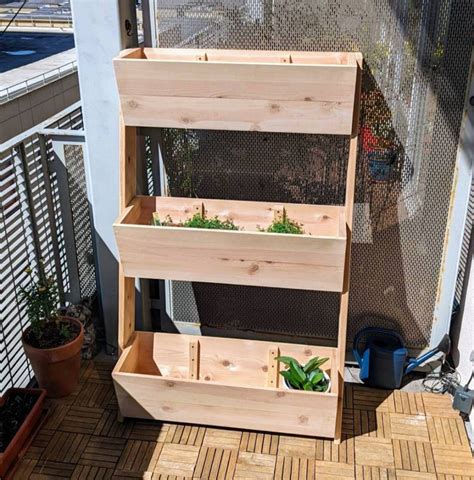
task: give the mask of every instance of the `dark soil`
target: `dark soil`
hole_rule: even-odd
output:
[[[75,323],[61,320],[57,322],[49,322],[42,328],[41,337],[38,338],[30,328],[26,330],[25,337],[25,341],[30,345],[36,348],[43,349],[55,348],[71,342],[80,334],[80,327]],[[68,335],[66,336],[62,335],[63,330],[67,328]]]
[[[21,392],[9,396],[4,404],[0,408],[0,453],[4,452],[38,399],[38,395],[33,395],[26,392]]]

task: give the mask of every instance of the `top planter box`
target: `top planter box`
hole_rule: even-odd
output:
[[[357,71],[356,53],[334,53],[255,51],[232,50],[156,49],[126,49],[114,62],[123,118],[126,125],[136,126],[276,132],[348,135],[352,133]]]

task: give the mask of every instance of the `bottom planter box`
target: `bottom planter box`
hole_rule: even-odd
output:
[[[16,462],[21,451],[32,434],[37,424],[41,417],[41,413],[44,401],[46,397],[46,390],[40,389],[16,388],[10,388],[0,400],[0,409],[12,398],[18,394],[25,394],[36,398],[35,402],[24,419],[20,427],[3,452],[0,452],[0,478],[4,478],[11,466]]]
[[[260,341],[146,332],[135,332],[132,342],[123,352],[112,374],[121,414],[125,417],[152,419],[266,431],[334,438],[339,395],[333,390],[337,382],[335,363],[337,349],[305,345],[267,342]],[[273,358],[278,355],[292,356],[302,363],[315,356],[330,357],[324,367],[331,376],[332,384],[331,391],[323,393],[299,391],[286,389],[278,372],[279,365]]]

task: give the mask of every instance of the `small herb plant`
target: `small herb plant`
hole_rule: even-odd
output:
[[[229,219],[222,221],[216,216],[212,218],[208,218],[205,214],[197,213],[190,219],[189,219],[184,222],[174,223],[170,216],[167,216],[164,221],[160,220],[159,216],[156,211],[153,215],[153,225],[158,226],[170,226],[205,229],[224,230],[238,230],[239,228]]]
[[[270,226],[265,229],[259,228],[259,230],[263,232],[274,233],[297,234],[303,234],[304,232],[302,226],[295,221],[290,219],[287,214],[286,209],[283,209],[283,214],[279,217],[274,220]]]
[[[320,367],[329,359],[326,358],[315,357],[311,359],[303,366],[294,358],[286,356],[281,356],[274,358],[287,366],[287,369],[279,372],[293,389],[320,392],[326,392],[329,386],[329,383]]]
[[[222,221],[216,216],[212,218],[207,218],[206,216],[199,213],[196,213],[192,218],[182,223],[182,227],[195,228],[211,229],[224,230],[238,230],[238,227],[229,219]]]
[[[25,270],[29,277],[29,283],[25,286],[20,288],[20,299],[25,303],[28,318],[30,322],[30,328],[27,342],[39,348],[48,348],[58,346],[68,342],[74,335],[74,328],[68,323],[61,320],[57,313],[59,302],[59,295],[56,280],[51,276],[46,276],[44,269],[44,263],[40,261],[37,274],[29,267]]]
[[[57,309],[59,301],[58,289],[54,278],[50,276],[45,276],[43,265],[41,262],[38,273],[38,280],[36,280],[31,268],[27,268],[26,272],[29,276],[29,285],[20,288],[20,298],[25,303],[28,317],[31,324],[31,331],[37,338],[41,338],[43,328],[46,323],[57,320]]]

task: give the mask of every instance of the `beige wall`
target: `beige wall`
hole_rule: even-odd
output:
[[[4,104],[0,105],[0,144],[31,128],[40,123],[55,115],[80,99],[78,77],[77,73],[73,73]]]

